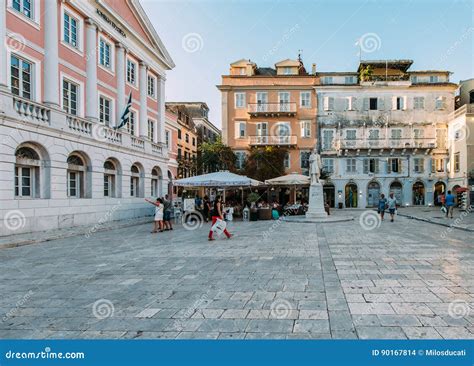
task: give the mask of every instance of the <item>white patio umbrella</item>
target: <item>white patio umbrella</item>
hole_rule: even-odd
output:
[[[225,188],[232,187],[253,187],[263,185],[263,183],[257,180],[244,176],[235,174],[228,171],[220,171],[218,172],[210,173],[192,177],[180,179],[173,182],[174,186],[191,187],[220,187],[224,188],[224,193],[223,195],[225,203]]]
[[[174,186],[193,187],[243,187],[258,186],[264,184],[257,180],[244,176],[235,174],[228,171],[220,171],[212,173],[180,179],[173,182]]]
[[[292,173],[290,174],[270,179],[265,181],[266,184],[273,185],[309,185],[310,183],[310,177],[296,173]]]
[[[292,173],[290,174],[270,179],[265,181],[265,184],[271,185],[288,186],[294,186],[294,200],[296,203],[296,186],[310,185],[310,177],[296,173]]]

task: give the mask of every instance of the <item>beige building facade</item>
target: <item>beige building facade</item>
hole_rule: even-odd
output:
[[[222,139],[224,143],[231,147],[237,156],[237,167],[242,168],[245,163],[245,158],[251,148],[255,147],[274,146],[286,147],[288,151],[284,164],[287,173],[294,172],[307,172],[309,152],[314,148],[316,139],[316,125],[317,105],[315,88],[319,80],[314,74],[306,71],[301,60],[284,60],[275,64],[274,68],[259,67],[252,61],[244,59],[231,64],[229,75],[222,75],[222,83],[218,87],[222,94]]]

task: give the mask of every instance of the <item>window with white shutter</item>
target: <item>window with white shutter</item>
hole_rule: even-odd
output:
[[[311,121],[302,121],[300,122],[301,136],[303,138],[307,138],[311,137]]]
[[[235,93],[235,108],[245,108],[245,93],[241,92],[237,92],[239,93]]]

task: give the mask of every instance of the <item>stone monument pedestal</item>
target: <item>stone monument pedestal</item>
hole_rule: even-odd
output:
[[[328,216],[324,208],[324,200],[323,187],[321,183],[311,183],[309,191],[309,196],[308,209],[306,213],[306,219],[314,219],[327,218]]]

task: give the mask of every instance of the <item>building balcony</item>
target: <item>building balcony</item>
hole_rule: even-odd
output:
[[[297,135],[290,135],[286,136],[249,136],[249,145],[254,146],[276,145],[289,146],[297,144]]]
[[[256,103],[248,104],[248,108],[247,110],[251,117],[272,117],[289,116],[287,117],[295,116],[297,108],[296,103],[292,103],[288,102],[289,103]]]
[[[396,139],[390,138],[388,139],[342,139],[334,144],[334,148],[339,150],[340,149],[432,149],[436,148],[436,138],[404,138]]]
[[[26,99],[9,94],[1,94],[0,95],[0,105],[3,105],[6,118],[28,125],[47,128],[51,130],[57,130],[59,134],[64,132],[82,139],[87,138],[101,144],[109,144],[158,157],[167,157],[167,149],[163,143],[156,143],[142,137],[131,135],[124,130],[117,130],[104,124],[80,117],[68,114],[61,110],[52,108],[48,106]]]

